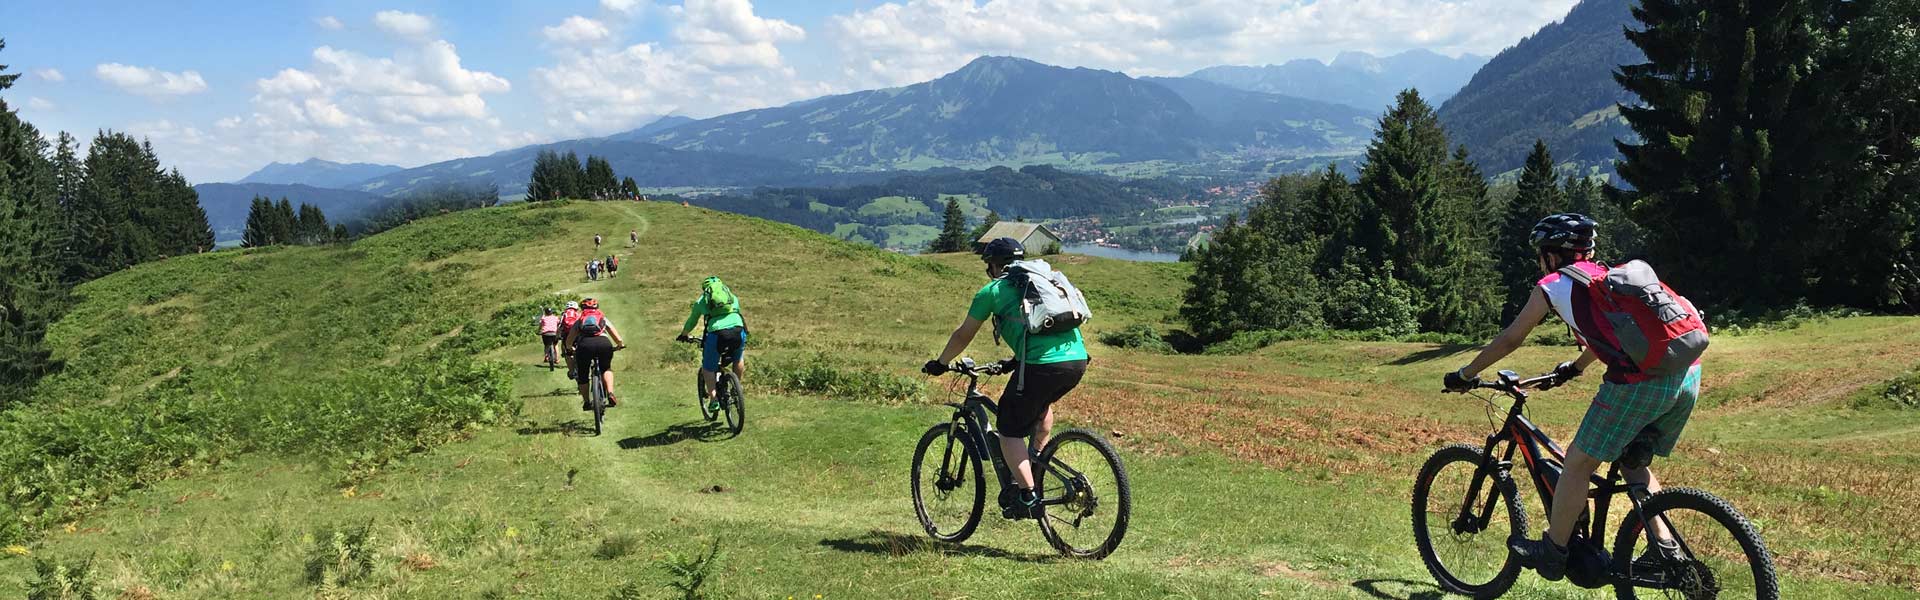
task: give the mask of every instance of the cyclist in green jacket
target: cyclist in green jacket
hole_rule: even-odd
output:
[[[996,333],[1009,348],[1026,351],[1024,370],[1017,365],[1009,372],[1016,373],[999,399],[997,430],[1002,453],[1014,474],[1020,496],[1005,515],[1011,518],[1030,518],[1038,502],[1027,436],[1032,438],[1031,448],[1045,448],[1054,420],[1051,406],[1079,385],[1088,364],[1088,356],[1080,330],[1034,336],[1028,346],[1021,292],[1004,277],[1008,264],[1025,256],[1022,244],[1011,238],[999,238],[986,245],[981,254],[991,280],[974,295],[963,322],[952,334],[940,355],[923,366],[923,373],[940,376],[964,352],[988,318],[997,318]]]
[[[697,324],[705,319],[705,330],[702,341],[703,350],[701,372],[707,394],[706,400],[711,411],[721,410],[717,400],[718,372],[723,361],[731,363],[736,380],[744,382],[745,371],[744,350],[748,335],[741,312],[739,298],[717,277],[707,277],[702,283],[702,294],[691,302],[689,315],[677,339],[683,341],[693,341],[689,335]]]

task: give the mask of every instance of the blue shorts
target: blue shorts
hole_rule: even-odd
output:
[[[743,328],[734,327],[726,329],[706,332],[703,341],[702,369],[708,371],[718,371],[723,363],[737,363],[743,358],[747,335]]]

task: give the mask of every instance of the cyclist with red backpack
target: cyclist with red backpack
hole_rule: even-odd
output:
[[[624,341],[613,325],[600,310],[597,300],[588,298],[580,302],[581,310],[580,315],[569,331],[566,346],[575,358],[575,364],[579,365],[575,377],[583,403],[583,410],[589,410],[589,377],[602,377],[602,383],[607,395],[607,407],[618,406],[614,391],[614,383],[610,363],[614,352],[625,347]],[[592,370],[586,367],[594,364]]]
[[[1515,539],[1510,545],[1519,563],[1553,582],[1564,577],[1575,523],[1587,507],[1588,495],[1570,490],[1586,490],[1600,463],[1618,460],[1628,444],[1645,432],[1654,435],[1654,453],[1668,457],[1688,421],[1699,393],[1701,370],[1699,359],[1707,347],[1708,333],[1699,310],[1657,278],[1650,266],[1638,260],[1611,267],[1593,261],[1595,222],[1584,215],[1566,213],[1547,216],[1536,225],[1531,236],[1544,277],[1535,284],[1528,301],[1514,321],[1469,364],[1442,378],[1448,391],[1471,391],[1479,382],[1478,374],[1521,346],[1532,329],[1551,312],[1568,325],[1584,351],[1577,359],[1557,365],[1551,385],[1558,386],[1576,377],[1596,360],[1607,365],[1605,377],[1567,452],[1564,470],[1556,485],[1549,525],[1540,540]],[[1663,522],[1655,521],[1656,551],[1671,558],[1681,551]],[[1640,468],[1625,473],[1629,483],[1645,484],[1649,493],[1662,489],[1650,469]]]
[[[575,301],[568,301],[560,317],[560,326],[558,330],[559,337],[563,340],[568,338],[574,325],[580,317],[581,312],[580,303]],[[574,379],[576,374],[574,357],[570,350],[566,350],[563,345],[563,354],[566,363],[568,379]]]

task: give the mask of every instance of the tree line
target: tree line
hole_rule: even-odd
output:
[[[589,155],[584,165],[572,150],[563,154],[553,150],[542,150],[536,156],[530,175],[527,196],[528,201],[545,201],[569,198],[603,200],[620,198],[638,199],[641,193],[633,177],[618,179],[611,165],[605,158]]]
[[[311,245],[346,242],[350,237],[348,229],[344,223],[330,225],[321,208],[302,202],[296,210],[287,198],[281,198],[277,203],[268,198],[257,196],[252,199],[243,235],[242,246],[251,248],[288,244],[299,245]]]
[[[95,136],[83,159],[72,135],[62,132],[51,145],[35,127],[0,99],[0,404],[19,397],[31,382],[58,368],[43,342],[47,327],[65,313],[73,287],[145,261],[213,250],[213,234],[193,189],[177,170],[164,169],[150,145],[122,133],[102,131]],[[0,64],[0,91],[12,86],[19,74],[5,74],[7,67]]]
[[[1803,304],[1911,312],[1920,304],[1920,116],[1920,45],[1920,0],[1770,2],[1718,0],[1644,0],[1633,13],[1641,27],[1625,32],[1649,62],[1619,67],[1615,79],[1640,102],[1618,108],[1639,141],[1618,141],[1617,180],[1599,184],[1586,177],[1559,177],[1548,146],[1537,141],[1510,197],[1492,193],[1463,148],[1452,149],[1430,106],[1409,89],[1383,117],[1353,181],[1332,165],[1316,176],[1286,176],[1270,182],[1244,219],[1231,219],[1206,248],[1190,253],[1195,266],[1181,311],[1193,334],[1212,343],[1244,331],[1333,328],[1403,335],[1419,332],[1484,335],[1515,314],[1539,272],[1527,236],[1537,219],[1555,212],[1582,212],[1599,220],[1599,258],[1609,262],[1643,257],[1709,312],[1736,310],[1751,314]]]

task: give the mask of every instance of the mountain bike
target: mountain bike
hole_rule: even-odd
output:
[[[557,341],[553,342],[546,342],[543,336],[544,356],[549,369],[550,373],[556,369],[559,360],[558,356]]]
[[[608,396],[603,377],[599,375],[598,360],[578,362],[577,368],[587,369],[589,384],[589,390],[587,408],[593,413],[594,431],[595,437],[602,434],[605,414],[608,404],[607,400]],[[622,347],[615,347],[613,351],[618,352]]]
[[[1587,589],[1614,586],[1617,598],[1778,599],[1778,588],[1770,554],[1752,523],[1722,498],[1697,489],[1670,486],[1650,495],[1645,485],[1627,482],[1623,474],[1650,465],[1658,431],[1644,430],[1609,467],[1605,477],[1594,476],[1591,506],[1578,523],[1569,546],[1568,581]],[[1478,386],[1512,398],[1504,423],[1479,446],[1456,444],[1441,449],[1424,463],[1413,488],[1412,519],[1415,541],[1428,570],[1445,590],[1481,598],[1496,598],[1512,587],[1522,568],[1507,549],[1509,539],[1529,536],[1529,518],[1518,502],[1518,487],[1512,476],[1516,452],[1527,466],[1534,489],[1549,512],[1565,458],[1565,451],[1522,414],[1529,392],[1555,386],[1552,374],[1523,380],[1511,371],[1500,371],[1496,379]],[[1609,555],[1602,529],[1618,496],[1624,496],[1627,506]],[[1680,551],[1670,556],[1653,550],[1657,528],[1669,530]],[[1473,394],[1488,405],[1489,418],[1501,408],[1488,397]],[[1635,559],[1636,546],[1645,553]]]
[[[696,370],[697,390],[696,403],[704,419],[712,423],[724,415],[731,434],[737,437],[745,426],[744,395],[740,382],[731,370],[736,361],[724,357],[731,353],[722,351],[723,359],[717,370],[717,390],[716,399],[721,406],[718,411],[710,410],[707,400],[707,390],[705,377]],[[682,342],[699,345],[704,342],[699,338],[685,338]]]
[[[912,494],[916,514],[924,530],[935,539],[948,542],[962,542],[974,532],[982,516],[986,491],[982,457],[990,458],[999,486],[999,503],[1003,515],[1012,518],[1018,489],[991,425],[999,408],[991,398],[978,391],[980,377],[1003,374],[1011,367],[1010,360],[977,366],[970,358],[951,365],[950,370],[968,379],[964,403],[946,403],[955,409],[949,421],[931,427],[917,443],[911,468]],[[1055,433],[1044,449],[1033,457],[1035,485],[1041,498],[1034,516],[1044,537],[1055,550],[1075,558],[1103,559],[1120,545],[1129,523],[1131,500],[1129,478],[1116,450],[1104,438],[1084,429],[1068,429]]]

